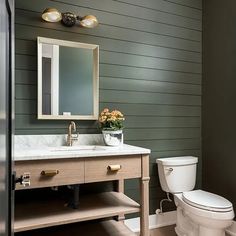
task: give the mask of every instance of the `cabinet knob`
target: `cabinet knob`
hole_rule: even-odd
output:
[[[119,164],[115,165],[108,165],[107,169],[110,171],[117,171],[121,169],[121,165],[117,165]]]
[[[55,176],[55,175],[59,174],[59,170],[43,170],[41,173],[42,176],[51,177]]]

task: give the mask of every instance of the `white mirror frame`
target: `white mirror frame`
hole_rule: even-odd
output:
[[[77,42],[68,41],[55,39],[41,37],[37,37],[38,62],[38,110],[38,119],[49,120],[98,120],[99,106],[99,45],[81,43]],[[63,46],[80,48],[89,49],[93,50],[93,114],[91,115],[46,115],[42,114],[42,45],[43,43],[56,45]]]

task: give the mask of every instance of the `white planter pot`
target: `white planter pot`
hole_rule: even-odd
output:
[[[121,130],[114,131],[106,130],[102,130],[103,136],[104,141],[106,145],[111,146],[118,146],[123,144],[123,131]]]

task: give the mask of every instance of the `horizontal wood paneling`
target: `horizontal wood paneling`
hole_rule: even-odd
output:
[[[141,140],[129,141],[129,144],[140,146],[143,146],[153,150],[154,151],[181,150],[181,149],[186,150],[191,149],[189,150],[196,149],[200,149],[201,147],[201,143],[199,138],[197,139],[179,139],[153,140]]]
[[[100,45],[100,110],[106,107],[113,109],[119,109],[126,115],[124,135],[126,143],[149,148],[153,151],[150,157],[150,202],[151,214],[154,212],[164,194],[160,187],[155,158],[182,155],[193,155],[201,157],[201,112],[202,44],[201,0],[149,0],[145,1],[137,0],[56,0],[52,1],[46,0],[16,0],[16,46],[16,77],[15,86],[16,134],[62,134],[67,132],[68,121],[53,121],[37,120],[36,110],[37,106],[37,59],[36,40],[37,36],[62,39]],[[42,11],[47,7],[54,7],[63,12],[70,11],[83,15],[93,14],[97,16],[100,23],[96,29],[85,29],[76,27],[68,28],[58,23],[52,24],[43,22],[40,17]],[[97,121],[77,121],[80,133],[99,133]],[[138,201],[138,184],[136,180],[132,180],[126,183],[126,193]],[[198,172],[198,180],[200,183],[201,160]],[[173,204],[167,206],[166,210],[175,208]]]
[[[105,65],[101,64],[100,67],[100,76],[103,77],[108,77],[123,78],[139,80],[162,81],[183,84],[190,84],[197,85],[202,82],[201,81],[200,79],[201,75],[187,74],[169,71],[161,71],[149,69],[141,68],[130,67],[109,65]],[[16,82],[18,82],[18,77],[22,77],[21,80],[23,79],[27,79],[36,83],[37,79],[37,74],[35,70],[20,69],[16,69]],[[23,72],[24,76],[22,76]]]
[[[165,1],[177,4],[184,6],[189,6],[187,7],[195,8],[201,10],[202,8],[202,1],[190,0],[165,0]]]
[[[192,95],[181,95],[171,94],[163,93],[165,94],[159,93],[140,92],[128,91],[117,91],[103,90],[103,91],[100,95],[100,101],[103,102],[123,102],[145,104],[159,104],[180,105],[191,105],[200,106],[201,104],[201,98],[200,96]]]
[[[130,17],[129,15],[115,14],[111,12],[97,10],[89,8],[90,14],[96,15],[99,19],[100,25],[108,25],[125,28],[135,31],[150,32],[148,33],[160,35],[171,36],[177,38],[189,39],[191,41],[197,41],[197,42],[201,41],[201,34],[198,30],[183,28],[185,27],[176,27],[175,25],[165,24],[153,21],[148,21],[143,19]],[[28,6],[24,5],[20,10],[28,10],[41,13],[40,9],[43,7],[46,8],[48,4],[46,0],[41,1],[39,7],[37,3],[34,6],[30,5],[30,0],[28,0]],[[58,9],[62,9],[63,12],[65,6],[69,6],[67,4],[55,3],[54,6]],[[80,14],[86,14],[89,9],[81,7],[79,9]],[[71,6],[71,10],[77,11],[78,7]],[[127,25],[127,21],[129,22]]]
[[[103,39],[92,36],[84,36],[80,35],[80,40],[82,41],[86,39],[86,43],[98,43],[101,51],[115,52],[134,55],[145,56],[156,58],[168,59],[174,61],[190,62],[194,62],[197,64],[201,63],[201,53],[190,52],[176,49],[171,49],[157,46],[147,45],[130,42],[124,42],[120,40],[118,41],[116,40],[103,38]],[[16,39],[16,53],[21,54],[32,55],[36,55],[36,49],[35,40],[24,39],[25,37],[19,33],[17,35],[23,39]],[[19,24],[18,28],[20,28],[20,32],[26,31],[28,36],[28,27]],[[68,32],[66,35],[68,35],[68,40],[73,40],[73,38],[76,38],[75,35]],[[46,34],[48,31],[44,29],[38,28],[39,33],[42,35]],[[60,32],[54,30],[54,33],[60,35]],[[55,34],[53,37],[56,38]],[[38,34],[34,36],[37,37]]]
[[[123,90],[131,91],[148,92],[153,93],[157,92],[164,93],[183,94],[200,95],[201,95],[201,86],[199,85],[186,84],[182,84],[167,82],[156,81],[138,80],[133,81],[132,79],[111,77],[100,77],[100,88],[103,89]]]
[[[125,127],[128,128],[159,128],[166,127],[170,128],[183,127],[200,127],[201,121],[199,117],[161,117],[139,116],[141,117],[135,116],[126,116]],[[61,128],[65,127],[65,122],[63,121],[50,121],[36,120],[36,115],[31,115],[25,114],[27,115],[16,114],[16,128],[34,129],[35,128]],[[91,123],[95,125],[96,122],[92,121],[83,121],[79,122],[78,122],[80,127],[86,126],[91,124]],[[35,125],[39,125],[39,127],[34,127]],[[67,121],[66,124],[68,123]]]
[[[120,56],[121,53],[113,52],[107,52],[100,51],[100,64],[117,65],[129,67],[134,67],[150,69],[159,70],[180,72],[194,74],[201,74],[201,65],[199,64],[188,62],[181,62],[165,59],[154,58],[150,57],[133,55],[125,54],[122,55],[122,59]],[[16,57],[17,65],[16,69],[28,69],[35,70],[37,65],[36,60],[36,56],[17,54]]]
[[[140,129],[136,128],[138,129],[128,129],[124,131],[127,140],[137,140],[137,136],[139,135],[139,139],[144,140],[148,140],[167,139],[179,139],[183,138],[184,139],[199,138],[200,134],[200,128],[153,128],[149,129],[145,128],[144,129]]]
[[[181,105],[189,105],[200,106],[201,103],[200,96],[196,95],[189,95],[161,93],[159,92],[154,93],[148,92],[144,92],[124,90],[101,89],[100,88],[101,93],[100,94],[100,101],[103,102],[125,103],[146,104],[158,104]],[[36,99],[37,93],[36,94],[37,89],[36,85],[30,85],[32,84],[27,85],[23,84],[20,85],[16,84],[16,94],[15,92],[16,99]]]
[[[146,104],[112,103],[109,102],[105,103],[100,103],[100,107],[103,108],[108,107],[112,109],[118,109],[122,110],[126,115],[140,116],[140,111],[147,116],[171,117],[200,117],[200,111],[201,107],[199,106],[190,106],[168,105],[164,105]],[[16,99],[16,110],[17,114],[36,114],[36,111],[37,103],[36,99]]]
[[[119,103],[112,103],[109,102],[105,103],[100,103],[101,108],[105,107],[109,107],[113,109],[117,108],[121,110],[127,115],[140,116],[140,115],[155,116],[169,116],[173,117],[180,116],[185,117],[194,116],[200,116],[201,114],[201,110],[200,106],[195,106],[175,105],[168,105],[162,104],[158,105],[154,104],[139,104]]]
[[[167,13],[170,13],[187,17],[194,19],[198,19],[201,20],[202,18],[202,14],[201,10],[189,8],[190,7],[185,7],[184,5],[180,5],[174,4],[171,2],[163,0],[159,1],[153,0],[146,1],[138,0],[115,0],[117,1],[129,4],[140,6],[147,8],[154,9],[158,11],[163,11]]]
[[[187,73],[172,71],[156,70],[148,68],[149,69],[133,67],[128,67],[116,65],[117,66],[111,65],[101,65],[100,68],[100,74],[103,76],[112,76],[126,78],[142,79],[147,80],[153,80],[164,81],[180,83],[201,84],[201,74]]]
[[[93,32],[89,31],[85,28],[81,34],[86,35],[90,35],[114,39],[119,40],[124,40],[144,44],[180,49],[188,51],[197,52],[201,52],[201,42],[196,40],[196,41],[160,34],[155,34],[143,31],[131,30],[129,28],[119,27],[115,27],[112,25],[107,25],[101,24],[98,29],[93,29]],[[43,22],[39,21],[38,20],[41,15],[41,13],[34,12],[22,10],[17,10],[16,21],[17,24],[33,26],[34,27],[42,27]],[[66,28],[58,22],[57,25],[57,29],[64,32],[68,32],[77,33],[76,28]],[[50,24],[45,24],[44,28],[52,29],[55,27]],[[30,16],[29,17],[30,21],[24,18],[26,14]]]
[[[187,17],[183,14],[178,15],[175,11],[172,15],[162,9],[157,12],[155,8],[149,9],[138,5],[132,4],[125,4],[121,2],[115,0],[109,1],[111,0],[101,0],[97,1],[91,0],[78,1],[74,0],[68,1],[56,1],[54,0],[53,3],[54,6],[58,7],[59,10],[64,11],[73,9],[79,11],[83,11],[83,7],[85,12],[80,12],[86,14],[94,9],[103,12],[109,12],[115,14],[128,16],[131,18],[143,19],[148,21],[159,22],[165,24],[170,25],[202,31],[202,27],[201,22],[195,15],[189,12],[190,17]],[[30,0],[26,1],[17,3],[17,6],[21,9],[29,9],[33,8],[36,11],[42,10],[46,7],[48,7],[47,2],[42,0],[38,3],[32,5]],[[56,4],[58,3],[64,4],[60,7]],[[37,9],[34,8],[36,5]],[[193,17],[193,19],[190,18]]]
[[[127,78],[120,78],[109,76],[100,76],[100,88],[102,89],[125,90],[129,91],[152,92],[170,93],[177,94],[184,94],[201,95],[201,85],[189,84],[176,83],[159,81],[147,80],[142,80]],[[16,70],[16,84],[21,85],[36,85],[36,72],[32,71],[20,70]]]

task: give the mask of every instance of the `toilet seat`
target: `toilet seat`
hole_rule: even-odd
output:
[[[187,214],[191,214],[208,219],[223,220],[231,220],[235,217],[234,216],[233,206],[230,210],[226,211],[219,211],[214,209],[214,210],[209,209],[209,207],[208,205],[208,209],[201,209],[204,208],[196,204],[191,204],[187,203],[187,201],[183,199],[183,193],[178,193],[180,194],[174,194],[175,203],[177,207],[177,208],[182,209]]]
[[[218,212],[228,212],[233,210],[233,207],[231,202],[224,198],[218,195],[201,190],[195,190],[193,191],[185,192],[182,194],[182,198],[184,202],[194,207],[205,210],[209,211]]]

